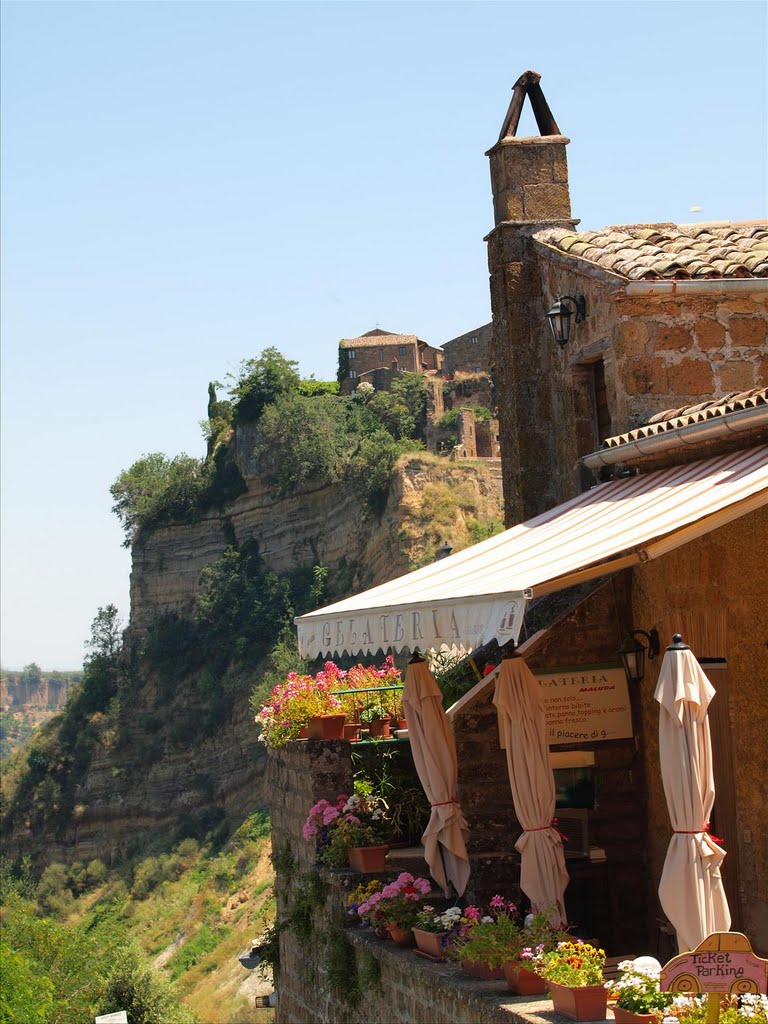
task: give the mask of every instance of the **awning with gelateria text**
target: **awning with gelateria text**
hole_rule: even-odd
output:
[[[601,484],[537,517],[449,557],[334,604],[296,618],[300,653],[306,657],[450,647],[468,651],[495,639],[501,645],[519,636],[527,600],[653,559],[768,502],[768,444],[730,454]]]

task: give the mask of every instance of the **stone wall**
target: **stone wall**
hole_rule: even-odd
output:
[[[382,367],[391,368],[395,363],[399,370],[413,372],[421,369],[417,343],[411,341],[403,343],[366,345],[354,348],[347,346],[349,357],[349,370],[355,370],[358,377],[365,373]]]
[[[492,323],[484,325],[444,343],[442,347],[444,352],[444,370],[447,375],[452,375],[459,371],[473,373],[490,370],[490,346],[492,334]]]
[[[428,963],[411,952],[378,939],[370,931],[354,929],[345,913],[346,898],[362,878],[349,872],[314,869],[314,846],[301,838],[301,826],[311,805],[318,800],[351,790],[350,744],[342,741],[293,742],[280,750],[270,752],[268,775],[270,790],[281,795],[272,802],[272,840],[278,920],[286,919],[304,881],[310,876],[318,894],[308,919],[304,918],[301,938],[289,927],[280,934],[280,967],[274,979],[278,996],[276,1024],[434,1024],[544,1024],[552,1019],[551,1003],[544,997],[511,997],[504,982],[480,982],[453,965]],[[357,988],[361,991],[356,1001],[350,997]]]

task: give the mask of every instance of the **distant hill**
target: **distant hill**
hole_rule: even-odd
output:
[[[41,670],[34,662],[19,671],[3,669],[0,675],[0,760],[7,758],[30,738],[37,728],[64,707],[70,687],[82,681],[83,673],[53,670],[49,671]]]

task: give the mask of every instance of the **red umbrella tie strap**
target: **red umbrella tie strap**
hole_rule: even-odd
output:
[[[454,796],[449,800],[442,802],[437,803],[433,803],[429,806],[434,807],[444,806],[452,804],[458,804],[458,798]]]
[[[716,843],[722,845],[725,840],[710,833],[710,824],[708,821],[704,829],[696,830],[674,830],[674,834],[706,834]]]
[[[570,841],[557,827],[558,821],[555,817],[549,825],[540,827],[524,829],[524,832],[534,832],[548,830],[554,830],[558,835],[563,843]]]

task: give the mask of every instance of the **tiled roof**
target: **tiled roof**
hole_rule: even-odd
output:
[[[378,333],[370,332],[370,333],[356,338],[346,339],[342,339],[339,344],[342,349],[354,349],[368,347],[378,347],[398,345],[414,344],[418,341],[417,336],[413,335]]]
[[[598,231],[575,232],[563,229],[546,229],[535,234],[537,240],[560,251],[589,262],[631,280],[768,277],[768,224],[761,222],[733,223],[720,222],[707,224],[674,225],[670,224],[633,225],[604,228]]]
[[[744,392],[731,394],[692,406],[663,411],[653,416],[646,425],[634,429],[626,433],[608,438],[602,444],[602,449],[614,448],[645,438],[665,433],[715,418],[721,418],[733,413],[760,406],[768,406],[768,388],[759,388]]]

